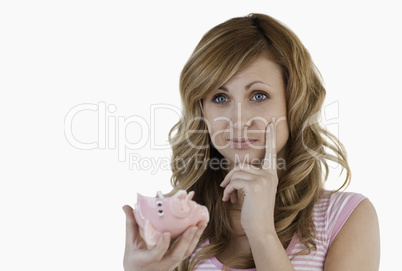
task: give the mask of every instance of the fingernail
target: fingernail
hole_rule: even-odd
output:
[[[194,227],[190,229],[190,234],[193,235],[196,233],[197,229],[197,228]]]

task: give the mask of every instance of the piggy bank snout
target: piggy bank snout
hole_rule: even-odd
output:
[[[199,206],[201,213],[201,220],[207,222],[209,222],[209,212],[206,206],[201,205]]]

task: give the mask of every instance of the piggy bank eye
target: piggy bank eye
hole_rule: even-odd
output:
[[[162,210],[158,210],[158,216],[163,216],[164,215],[164,211]]]
[[[157,201],[156,204],[159,208],[160,207],[163,205],[162,201]]]

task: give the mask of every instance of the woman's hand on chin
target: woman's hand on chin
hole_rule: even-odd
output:
[[[275,120],[267,126],[266,132],[265,151],[265,155],[261,168],[248,164],[240,164],[233,168],[226,176],[220,186],[225,187],[222,201],[227,201],[230,199],[232,203],[238,202],[238,193],[243,196],[242,200],[241,220],[241,224],[246,234],[255,234],[276,233],[274,223],[274,214],[275,200],[278,182],[277,165],[276,159],[277,155],[276,148],[276,131]]]

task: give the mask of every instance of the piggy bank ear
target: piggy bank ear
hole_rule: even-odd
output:
[[[165,198],[164,197],[164,196],[161,191],[157,191],[157,193],[156,197],[160,198],[161,199]]]
[[[190,206],[187,198],[187,194],[185,190],[180,190],[171,198],[170,205],[170,210],[172,214],[173,215],[177,217],[182,218],[187,217],[190,213]]]
[[[180,190],[174,194],[173,197],[175,199],[181,200],[185,200],[187,196],[187,194],[185,190]]]
[[[192,199],[194,195],[194,191],[192,191],[189,193],[188,194],[186,198],[188,200],[192,200]]]
[[[161,233],[156,230],[150,222],[149,220],[146,220],[144,229],[144,238],[147,244],[147,245],[152,246],[156,245],[157,241],[161,235]]]

